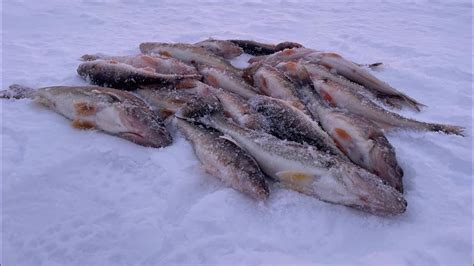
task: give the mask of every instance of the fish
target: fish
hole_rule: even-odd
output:
[[[221,88],[228,91],[235,93],[246,99],[250,98],[258,94],[258,89],[246,83],[240,75],[236,75],[235,73],[227,71],[223,69],[202,65],[198,65],[197,67],[200,74],[202,75],[204,83],[217,88]]]
[[[300,100],[297,95],[297,89],[294,83],[289,80],[281,73],[275,68],[271,66],[267,65],[262,65],[256,72],[253,77],[255,87],[259,89],[262,94],[275,98],[284,100],[290,102],[294,106],[300,110],[305,111],[304,104]]]
[[[300,91],[309,112],[318,120],[322,127],[333,139],[337,146],[352,162],[378,176],[386,183],[403,194],[403,171],[397,162],[395,150],[378,126],[372,122],[358,115],[352,114],[346,111],[329,107],[318,94],[314,92],[312,88],[308,87],[302,87]]]
[[[254,159],[246,152],[231,142],[221,137],[221,133],[212,129],[206,128],[204,126],[191,123],[185,120],[177,118],[176,125],[179,130],[192,145],[195,153],[197,157],[206,171],[220,180],[225,184],[257,200],[263,201],[268,199],[270,192],[263,174]]]
[[[376,124],[386,132],[401,129],[408,129],[424,131],[442,132],[448,134],[463,135],[464,128],[459,126],[422,122],[412,119],[406,118],[398,114],[384,109],[376,104],[368,98],[348,88],[330,80],[318,77],[316,74],[311,77],[315,91],[325,100],[329,106],[345,109],[351,113],[359,115],[368,119]]]
[[[158,148],[168,146],[173,142],[170,134],[164,126],[161,120],[149,109],[144,101],[129,92],[109,88],[94,86],[59,86],[47,87],[36,89],[29,88],[19,85],[12,85],[9,90],[0,92],[0,98],[29,98],[36,102],[41,104],[72,121],[72,127],[80,129],[97,129],[122,138],[143,146]]]
[[[242,70],[235,67],[223,58],[215,55],[204,48],[195,45],[179,43],[172,44],[168,43],[148,42],[144,42],[146,43],[141,43],[139,47],[141,52],[144,54],[149,54],[153,55],[157,54],[163,56],[173,57],[182,61],[189,64],[201,64],[206,65],[236,73],[237,75],[241,74]]]
[[[97,85],[111,87],[118,89],[133,90],[140,86],[153,84],[168,85],[185,78],[200,78],[200,76],[196,74],[185,75],[169,74],[165,74],[157,73],[153,68],[139,68],[112,60],[103,60],[99,59],[97,60],[85,62],[79,65],[77,72],[81,77]]]
[[[139,54],[140,55],[117,56],[112,56],[101,54],[87,54],[80,57],[84,61],[92,61],[100,59],[113,61],[130,65],[134,67],[158,73],[165,74],[192,75],[198,75],[197,69],[193,66],[185,63],[175,58],[156,55],[154,56]]]
[[[397,90],[388,84],[382,81],[361,67],[337,54],[329,52],[315,52],[308,57],[311,62],[322,65],[354,82],[358,83],[380,95],[380,97],[385,97],[392,98],[391,102],[394,103],[394,99],[398,100],[416,111],[420,111],[420,107],[426,106],[416,101],[416,100]]]
[[[200,97],[206,97],[213,96],[222,106],[224,115],[232,119],[236,123],[241,126],[257,130],[267,130],[268,125],[264,116],[251,108],[246,99],[234,93],[220,88],[216,88],[195,80],[186,80],[188,81],[183,81],[178,84],[179,88],[188,87],[187,91],[192,90]],[[183,112],[191,112],[191,110],[183,110]],[[189,108],[188,106],[181,108]]]
[[[185,106],[188,102],[193,101],[196,96],[197,92],[191,89],[178,89],[168,88],[164,89],[144,88],[136,90],[136,94],[140,96],[143,99],[159,114],[161,118],[165,119],[177,112],[181,108]]]
[[[345,155],[338,148],[331,137],[309,116],[286,101],[261,95],[251,98],[249,101],[250,106],[256,111],[262,113],[270,125],[270,129],[267,132],[282,139],[303,143],[315,146],[318,150],[339,156],[342,158],[347,159]]]
[[[298,43],[292,42],[282,42],[276,45],[272,44],[261,43],[259,42],[248,40],[227,40],[237,45],[242,48],[244,52],[253,55],[268,55],[289,48],[298,48],[302,47],[302,45]]]
[[[371,99],[374,99],[382,103],[391,107],[398,107],[389,99],[393,98],[382,97],[378,94],[374,93],[374,91],[370,90],[359,84],[355,83],[336,73],[332,72],[327,68],[323,66],[304,61],[304,59],[301,59],[297,61],[287,61],[278,63],[275,67],[281,72],[285,74],[289,79],[303,86],[307,85],[312,83],[311,75],[317,75],[321,79],[328,79],[340,85],[348,88]]]
[[[225,40],[209,39],[208,39],[194,44],[195,45],[204,48],[218,56],[222,57],[228,60],[232,59],[239,56],[244,52],[242,48],[230,41]]]
[[[284,140],[263,132],[247,129],[230,122],[224,117],[218,113],[212,113],[200,117],[199,121],[223,133],[225,138],[231,140],[253,157],[260,167],[263,173],[278,181],[281,185],[316,198],[326,202],[348,206],[380,216],[401,214],[406,211],[407,203],[402,194],[393,188],[383,183],[380,178],[362,168],[340,158],[317,150],[312,146]]]

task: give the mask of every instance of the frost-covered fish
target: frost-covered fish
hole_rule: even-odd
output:
[[[71,120],[73,127],[81,129],[98,129],[110,134],[118,136],[143,146],[156,147],[163,147],[171,144],[172,138],[158,117],[148,108],[146,103],[131,93],[114,89],[92,86],[78,86],[72,87],[60,86],[40,88],[36,90],[17,85],[12,85],[9,90],[0,92],[0,98],[30,98]]]
[[[203,48],[196,45],[178,43],[174,44],[166,43],[148,42],[144,42],[146,43],[141,43],[139,47],[141,52],[145,54],[156,54],[164,56],[173,57],[178,59],[186,63],[193,64],[201,64],[206,65],[225,70],[239,74],[241,73],[241,70],[233,66],[227,61],[223,58],[216,55]]]
[[[316,75],[312,75],[313,86],[316,91],[330,106],[337,107],[348,110],[351,113],[359,115],[368,119],[375,123],[382,128],[387,131],[401,128],[428,131],[439,131],[450,134],[462,135],[463,128],[458,126],[421,122],[403,117],[395,113],[388,111],[377,105],[369,99],[361,94],[355,92],[348,88],[330,80],[319,77]]]
[[[396,107],[393,102],[393,98],[388,98],[379,94],[374,93],[374,91],[368,89],[361,85],[351,81],[342,76],[330,71],[329,69],[323,66],[317,64],[306,62],[302,59],[297,61],[287,61],[276,64],[276,68],[283,73],[293,81],[297,82],[298,84],[303,85],[311,84],[311,75],[317,75],[321,79],[328,79],[342,86],[348,87],[355,92],[359,93],[370,98],[376,98],[383,103],[388,105],[392,107]]]
[[[380,80],[361,67],[350,61],[335,53],[321,52],[317,52],[308,56],[311,62],[319,64],[329,68],[330,70],[335,72],[374,91],[382,97],[395,98],[416,110],[419,111],[420,107],[425,105],[420,103],[392,87],[386,83]]]
[[[218,56],[222,57],[229,60],[241,55],[244,52],[242,48],[230,41],[222,40],[210,39],[209,39],[202,41],[194,44],[201,47],[202,47]]]
[[[235,122],[241,126],[257,130],[265,130],[267,126],[266,120],[260,113],[256,112],[252,109],[244,98],[234,93],[221,89],[216,88],[195,80],[186,80],[179,83],[177,86],[189,88],[186,90],[191,90],[201,97],[215,96],[222,106],[224,115],[231,118]],[[183,112],[188,112],[192,110],[183,110]],[[188,106],[183,108],[189,108]]]
[[[254,84],[260,91],[263,94],[275,98],[281,99],[290,102],[294,106],[301,110],[305,110],[304,104],[299,100],[296,89],[295,84],[289,80],[280,72],[275,68],[271,66],[267,65],[262,65],[256,72],[253,76]]]
[[[313,116],[317,118],[323,128],[334,140],[336,144],[354,163],[375,174],[391,186],[403,193],[403,185],[402,181],[403,171],[398,164],[396,157],[395,150],[378,127],[373,123],[363,117],[340,110],[329,107],[311,88],[305,87],[301,87],[301,94],[305,101],[308,110]]]
[[[259,42],[248,40],[228,40],[231,42],[237,45],[243,49],[246,53],[253,55],[268,55],[289,48],[298,48],[302,47],[302,45],[294,42],[282,42],[276,45],[272,44],[261,43]]]
[[[135,92],[146,101],[155,111],[159,113],[161,118],[166,118],[173,114],[188,103],[188,102],[193,101],[196,96],[197,92],[191,89],[161,89],[146,88],[142,89],[139,89]]]
[[[223,89],[237,94],[247,99],[252,97],[258,94],[258,90],[247,83],[243,80],[241,76],[237,75],[233,72],[218,68],[202,65],[197,66],[199,72],[202,76],[205,83],[214,87]]]
[[[254,159],[243,150],[228,140],[221,138],[222,134],[215,130],[206,128],[201,125],[193,124],[184,120],[177,118],[176,124],[181,133],[191,142],[196,155],[206,171],[212,175],[218,178],[227,185],[258,200],[264,200],[268,198],[269,194],[269,190],[265,181],[265,178]]]
[[[297,108],[293,106],[286,101],[261,95],[251,98],[249,102],[253,109],[263,114],[268,122],[271,134],[276,136],[281,139],[285,139],[301,143],[306,143],[314,146],[319,150],[340,156],[342,158],[347,158],[337,147],[332,139],[313,119]]]
[[[199,75],[195,67],[187,64],[175,58],[156,55],[154,56],[139,54],[140,55],[118,56],[112,56],[101,54],[87,54],[80,57],[84,61],[91,61],[100,59],[113,61],[130,65],[134,67],[146,70],[150,72],[165,74],[192,75]]]
[[[279,181],[284,185],[300,192],[310,195],[327,202],[349,206],[379,215],[391,215],[403,213],[406,209],[407,204],[402,195],[393,188],[383,183],[380,178],[353,164],[331,155],[316,150],[311,146],[289,141],[285,141],[265,133],[243,128],[227,121],[223,116],[216,115],[201,117],[202,122],[222,132],[250,154],[257,162],[264,173]]]
[[[164,85],[173,83],[184,78],[200,78],[200,76],[196,74],[187,75],[165,74],[157,73],[156,70],[149,68],[139,68],[123,63],[118,62],[114,60],[99,60],[85,62],[79,65],[77,72],[80,76],[87,80],[88,80],[97,85],[129,90],[133,90],[142,85]]]

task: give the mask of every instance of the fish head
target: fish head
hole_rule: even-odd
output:
[[[123,125],[123,129],[116,134],[121,137],[143,146],[160,148],[158,147],[164,147],[171,144],[172,140],[171,136],[161,121],[150,109],[139,106],[124,104],[116,105],[116,110],[121,123]]]
[[[223,108],[218,98],[212,95],[204,97],[200,96],[196,96],[184,106],[177,111],[175,115],[179,118],[181,118],[192,121],[193,120],[198,120],[203,117],[215,114],[216,113],[223,113]]]
[[[392,147],[384,137],[380,137],[375,139],[374,140],[376,144],[370,151],[369,154],[372,165],[372,170],[376,175],[381,177],[386,183],[393,187],[400,192],[403,193],[403,181],[402,183],[403,172],[402,168],[398,164],[395,152]]]
[[[384,216],[404,213],[407,207],[407,203],[402,194],[394,188],[384,183],[380,178],[369,172],[357,166],[346,163],[336,171],[339,171],[338,178],[339,182],[342,182],[348,199],[350,199],[347,205],[367,211],[368,211],[374,214]]]

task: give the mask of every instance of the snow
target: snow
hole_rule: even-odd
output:
[[[404,170],[405,195],[409,205],[406,214],[388,218],[377,217],[344,207],[327,204],[295,192],[273,187],[268,202],[258,203],[225,186],[201,169],[189,143],[174,131],[174,145],[161,149],[146,148],[99,132],[74,130],[66,119],[26,100],[2,102],[2,254],[0,260],[1,265],[120,265],[223,264],[400,265],[467,265],[472,263],[472,53],[472,5],[470,1],[274,1],[219,1],[83,0],[73,1],[51,0],[2,0],[2,88],[14,83],[37,87],[53,85],[85,85],[75,72],[81,55],[88,53],[103,53],[115,55],[138,53],[138,43],[145,41],[197,42],[208,37],[253,39],[266,42],[297,41],[308,47],[338,52],[354,61],[363,63],[384,62],[384,67],[374,74],[429,106],[418,114],[405,109],[401,114],[421,120],[457,124],[467,127],[467,137],[448,136],[436,133],[399,132],[387,136],[395,148],[399,162]],[[244,66],[244,56],[237,63]]]

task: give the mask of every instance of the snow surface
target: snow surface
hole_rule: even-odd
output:
[[[185,1],[119,0],[4,0],[2,10],[2,87],[17,83],[37,87],[53,85],[80,85],[85,84],[75,73],[79,57],[87,53],[128,54],[137,52],[141,41],[195,42],[208,37],[253,39],[266,42],[297,41],[308,47],[339,52],[352,60],[363,63],[384,62],[384,68],[374,74],[429,106],[418,114],[405,110],[403,114],[421,120],[458,124],[467,127],[467,137],[448,136],[436,133],[401,132],[387,136],[396,148],[398,160],[405,171],[405,195],[409,204],[406,214],[390,218],[381,218],[340,206],[331,205],[292,191],[274,188],[267,203],[257,203],[224,185],[202,170],[188,143],[175,132],[174,145],[161,149],[146,148],[99,132],[74,130],[66,119],[27,100],[2,101],[2,251],[1,265],[114,265],[223,264],[400,265],[469,265],[472,261],[472,90],[472,5],[470,1],[323,1],[305,2],[283,1]],[[236,62],[243,65],[244,57]]]

